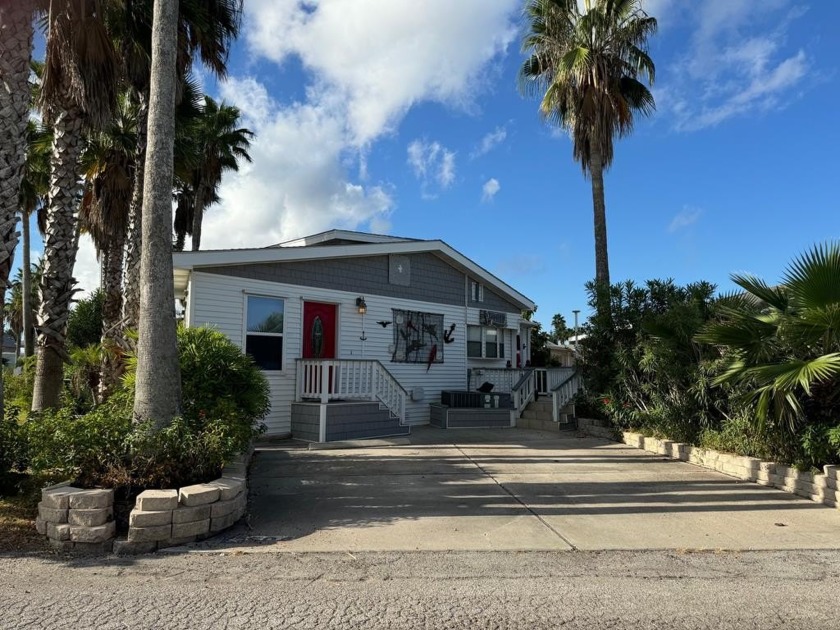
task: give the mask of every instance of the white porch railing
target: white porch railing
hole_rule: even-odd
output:
[[[553,421],[560,422],[560,411],[569,404],[583,387],[583,383],[582,378],[579,373],[575,368],[560,368],[567,371],[565,378],[561,379],[559,375],[555,378],[556,382],[551,388]]]
[[[536,392],[536,372],[532,369],[527,369],[518,382],[514,385],[512,389],[514,396],[514,405],[517,417],[521,417],[522,413],[531,401],[535,400]]]
[[[494,386],[493,393],[513,393],[514,387],[526,373],[533,371],[531,368],[523,369],[487,368],[472,368],[468,371],[469,381],[468,388],[472,390],[476,389],[484,382],[491,382]]]
[[[308,359],[297,359],[296,384],[296,398],[299,402],[304,399],[316,399],[324,403],[334,400],[368,400],[380,402],[388,409],[392,417],[400,419],[400,424],[405,424],[407,392],[378,360]]]

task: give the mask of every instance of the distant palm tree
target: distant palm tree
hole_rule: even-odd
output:
[[[745,292],[724,299],[721,320],[706,326],[697,340],[729,349],[731,361],[718,383],[735,382],[750,387],[756,403],[756,418],[763,424],[772,414],[775,420],[794,428],[809,420],[818,422],[821,417],[834,422],[840,413],[840,242],[816,247],[793,261],[788,267],[780,285],[773,288],[760,279],[747,275],[733,275],[732,280]]]
[[[176,250],[182,251],[186,234],[190,234],[192,238],[192,251],[200,250],[202,221],[205,210],[218,199],[217,193],[224,171],[238,171],[240,160],[252,161],[248,151],[254,133],[243,127],[239,127],[240,113],[238,108],[223,103],[219,104],[209,96],[205,96],[201,113],[189,129],[197,155],[197,162],[189,177],[178,194],[178,203],[175,215]]]
[[[657,22],[643,11],[639,0],[530,0],[525,9],[529,29],[523,41],[523,51],[528,55],[519,72],[521,92],[541,98],[540,110],[543,116],[569,133],[573,141],[573,157],[591,177],[593,197],[597,287],[608,287],[610,283],[603,173],[613,162],[613,138],[626,136],[632,131],[636,112],[649,116],[656,107],[651,92],[639,79],[644,78],[653,84],[655,67],[647,51],[647,39],[656,32]]]
[[[133,187],[133,175],[135,171],[137,108],[127,94],[122,94],[117,112],[107,129],[89,135],[82,161],[86,183],[80,209],[81,230],[90,235],[101,263],[101,285],[104,296],[101,344],[104,350],[99,381],[102,397],[106,397],[118,380],[122,372],[121,357],[121,328],[123,259]]]
[[[115,2],[86,2],[82,0],[64,2],[50,4],[44,73],[41,91],[41,104],[45,119],[54,129],[50,183],[49,187],[38,322],[38,352],[32,406],[33,412],[58,407],[63,377],[63,366],[67,356],[65,334],[74,288],[73,270],[78,244],[77,212],[81,195],[80,160],[84,146],[84,131],[102,128],[109,120],[116,106],[118,87],[118,58],[106,26],[106,13]]]
[[[140,213],[143,203],[143,190],[150,74],[151,44],[151,1],[129,3],[130,10],[125,15],[125,32],[121,37],[121,48],[127,67],[135,69],[129,72],[130,82],[139,105],[138,113],[136,170],[129,222],[125,258],[123,319],[125,328],[136,328],[138,323],[141,238],[141,220]],[[229,47],[239,33],[243,0],[182,0],[178,3],[178,45],[176,65],[181,82],[178,92],[183,92],[193,64],[199,61],[218,78],[226,76]]]
[[[21,293],[22,323],[24,334],[24,353],[26,357],[34,356],[34,338],[35,334],[33,296],[37,297],[37,283],[33,285],[31,254],[31,245],[30,224],[32,215],[37,211],[42,215],[39,219],[45,219],[43,210],[49,186],[52,140],[52,129],[30,120],[27,129],[27,152],[24,173],[19,192],[19,203],[22,231],[22,264]],[[44,222],[39,220],[39,226]]]

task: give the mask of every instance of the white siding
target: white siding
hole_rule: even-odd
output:
[[[193,272],[190,284],[188,323],[192,326],[211,325],[226,335],[236,344],[244,348],[243,325],[245,294],[250,293],[285,298],[284,325],[284,372],[265,372],[271,388],[271,412],[265,420],[271,435],[289,434],[291,429],[290,405],[295,395],[295,359],[300,357],[302,349],[302,305],[304,300],[338,304],[338,328],[337,357],[347,359],[378,359],[410,393],[417,386],[425,390],[424,400],[407,404],[407,422],[411,424],[426,424],[429,420],[429,403],[438,401],[441,389],[465,389],[467,385],[466,336],[465,308],[371,295],[364,295],[368,310],[364,317],[358,314],[355,303],[358,294],[247,279]],[[444,363],[434,363],[428,371],[425,364],[392,363],[388,347],[394,343],[394,323],[384,329],[377,320],[392,321],[392,308],[443,314],[445,330],[452,323],[456,324],[452,343],[444,344],[442,338],[437,351],[444,353]],[[506,355],[510,354],[510,339],[506,338]],[[484,362],[485,367],[495,366],[494,361]],[[363,321],[366,341],[361,341]],[[475,322],[479,316],[475,310]],[[513,320],[509,314],[509,326]],[[500,363],[502,368],[507,358]]]
[[[516,355],[516,334],[518,333],[521,320],[521,314],[517,313],[507,313],[507,322],[506,327],[503,331],[504,347],[504,358],[494,359],[468,358],[468,368],[505,368],[509,360],[512,367],[515,367]],[[480,310],[484,310],[477,308],[469,308],[467,311],[467,324],[473,326],[480,326]]]

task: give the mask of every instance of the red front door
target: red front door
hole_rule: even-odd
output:
[[[337,317],[337,305],[313,302],[304,302],[303,311],[303,342],[302,359],[336,359]]]

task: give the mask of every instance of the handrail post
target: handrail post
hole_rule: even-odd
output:
[[[320,361],[319,363],[320,377],[321,403],[326,405],[329,401],[329,373],[330,371],[327,367],[327,361]]]

